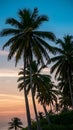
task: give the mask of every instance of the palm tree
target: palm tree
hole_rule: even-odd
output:
[[[20,119],[16,117],[15,117],[10,120],[12,121],[8,123],[10,126],[8,130],[9,130],[13,129],[18,130],[18,128],[23,128],[22,125],[23,125]]]
[[[60,103],[61,109],[63,106],[65,110],[66,108],[67,110],[68,106],[72,106],[71,103],[70,93],[69,88],[68,79],[67,82],[64,78],[60,77],[56,80],[58,81],[58,85],[57,86],[60,92],[60,96],[59,101],[60,99]]]
[[[34,97],[36,94],[36,99],[37,97],[38,101],[40,101],[43,106],[45,112],[47,117],[48,123],[50,123],[47,111],[45,105],[50,103],[50,101],[53,105],[53,100],[57,101],[55,100],[57,100],[56,96],[57,92],[56,90],[52,89],[54,87],[55,89],[55,85],[51,82],[51,77],[48,75],[42,74],[40,73],[42,68],[42,67],[38,69],[38,66],[35,61],[33,62],[32,63],[32,67],[31,65],[32,69],[32,79],[33,93]],[[30,89],[30,66],[28,66],[26,70],[26,78],[25,76],[26,85],[27,93],[29,93]],[[21,71],[19,73],[20,77],[18,79],[18,83],[19,81],[18,87],[20,91],[23,90],[24,85],[23,82],[23,69],[21,69]]]
[[[48,114],[46,109],[46,105],[50,106],[50,112],[52,112],[52,106],[54,106],[57,101],[58,90],[57,92],[56,87],[51,81],[51,80],[50,78],[50,82],[47,78],[48,82],[49,83],[45,84],[46,90],[43,88],[42,87],[40,91],[38,90],[36,99],[37,98],[38,99],[38,103],[39,103],[43,106],[46,116],[47,118],[48,116]]]
[[[62,108],[64,110],[68,110],[68,106],[70,105],[70,100],[69,96],[66,95],[66,97],[63,93],[60,98],[59,96],[59,102],[60,108]]]
[[[64,80],[68,81],[69,88],[70,94],[72,105],[73,108],[73,95],[72,88],[73,90],[72,85],[72,81],[73,67],[73,37],[69,35],[66,35],[63,40],[59,39],[58,38],[57,42],[60,46],[60,48],[58,48],[58,53],[60,53],[56,56],[52,58],[51,59],[52,62],[55,63],[52,67],[51,69],[51,73],[55,72],[53,71],[57,72],[55,73],[55,77],[60,76],[58,77],[63,76],[61,77],[65,79]]]
[[[8,56],[8,60],[12,60],[10,59],[15,55],[16,66],[21,56],[23,56],[24,68],[24,93],[25,97],[26,109],[28,125],[28,129],[31,130],[31,120],[30,115],[28,102],[26,90],[25,73],[25,69],[27,66],[27,64],[30,64],[30,77],[31,87],[32,99],[33,101],[32,85],[31,72],[32,74],[31,65],[31,61],[35,58],[40,62],[43,64],[44,64],[44,59],[47,60],[50,58],[47,51],[54,52],[54,47],[50,46],[45,40],[46,40],[46,38],[51,40],[54,41],[55,39],[55,37],[53,33],[45,31],[40,31],[38,30],[40,26],[43,22],[48,21],[48,17],[45,15],[38,15],[38,10],[36,7],[33,11],[33,12],[28,9],[19,10],[18,14],[19,22],[18,20],[14,18],[10,18],[6,20],[6,24],[8,24],[12,26],[14,28],[9,28],[2,30],[2,32],[0,34],[2,36],[8,36],[12,35],[12,37],[7,41],[3,47],[3,49],[8,46],[10,47],[10,51]],[[36,114],[36,109],[34,106],[35,116]]]

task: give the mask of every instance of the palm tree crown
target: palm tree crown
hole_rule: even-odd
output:
[[[48,21],[48,17],[45,15],[38,15],[38,10],[36,7],[33,11],[33,12],[28,9],[19,10],[18,14],[19,20],[20,21],[16,20],[18,19],[10,18],[6,20],[6,24],[8,24],[12,26],[13,26],[13,28],[9,28],[2,30],[2,32],[0,34],[2,36],[7,36],[12,35],[12,37],[7,41],[3,47],[3,49],[8,46],[10,46],[10,51],[8,57],[9,61],[13,56],[15,54],[16,54],[15,59],[16,57],[16,64],[18,61],[21,57],[21,55],[25,53],[25,55],[28,59],[29,56],[33,57],[33,55],[43,62],[43,57],[44,57],[48,60],[49,58],[47,50],[51,51],[52,52],[54,51],[53,47],[52,47],[44,40],[45,38],[49,39],[53,41],[55,40],[55,35],[51,32],[43,31],[39,31],[37,30],[43,22]]]
[[[39,102],[41,102],[42,105],[42,101],[45,105],[49,105],[51,103],[52,105],[54,100],[55,102],[57,101],[57,97],[58,91],[56,90],[55,89],[56,86],[54,84],[51,80],[51,76],[50,75],[42,74],[41,72],[42,68],[41,66],[38,70],[38,66],[35,61],[33,62],[32,63],[32,67],[31,65],[32,69],[32,81],[33,91],[34,97],[36,94],[36,98],[37,98]],[[28,64],[28,67],[26,69],[26,74],[25,78],[26,84],[27,93],[29,93],[30,89],[30,67]],[[18,79],[18,83],[19,81],[18,87],[20,91],[23,90],[24,86],[23,80],[24,76],[23,78],[23,72],[24,72],[22,68],[21,71],[19,73],[20,77]]]
[[[73,36],[68,35],[66,36],[65,36],[63,40],[59,39],[57,41],[58,44],[59,42],[60,48],[58,48],[59,55],[52,58],[51,59],[52,62],[56,62],[55,63],[52,67],[51,69],[51,73],[54,73],[52,72],[56,71],[55,76],[55,77],[59,76],[59,77],[63,76],[62,77],[66,82],[64,83],[68,83],[69,88],[71,97],[72,106],[73,108],[73,91],[72,93],[73,86],[73,82],[72,84],[73,77],[72,79],[73,75]]]
[[[73,70],[73,37],[69,35],[68,35],[64,37],[64,40],[58,39],[57,42],[60,46],[60,48],[58,48],[58,54],[60,54],[56,56],[52,58],[51,59],[51,60],[54,64],[54,62],[56,63],[52,66],[51,70],[51,73],[55,71],[56,69],[56,73],[55,76],[56,78],[58,74],[61,75],[63,75],[63,77],[67,75],[67,73],[68,67],[72,72]]]
[[[20,119],[16,117],[15,117],[10,120],[12,121],[8,123],[10,126],[8,130],[15,128],[13,129],[17,130],[19,128],[23,128],[22,125],[23,125]]]

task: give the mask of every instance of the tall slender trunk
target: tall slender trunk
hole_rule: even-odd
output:
[[[30,113],[28,100],[26,88],[25,75],[26,62],[26,59],[24,59],[24,92],[25,102],[26,110],[27,120],[28,126],[28,130],[32,130],[31,123],[31,118]],[[25,57],[23,58],[26,58],[26,56],[24,54]]]
[[[17,127],[15,125],[15,130],[17,130]]]
[[[52,113],[52,107],[50,102],[50,110]]]
[[[44,111],[46,115],[46,117],[48,124],[51,124],[49,117],[49,115],[47,111],[46,106],[45,107],[44,103],[42,103]]]
[[[70,94],[71,98],[72,108],[73,110],[73,98],[71,86],[71,82],[69,74],[69,67],[67,73],[69,84]]]
[[[45,105],[42,101],[41,96],[39,91],[39,94],[41,101],[44,111],[46,115],[46,117],[48,124],[51,124],[49,117],[49,114],[48,113]]]
[[[37,123],[37,130],[42,130],[40,124],[38,117],[36,106],[34,97],[32,84],[32,73],[31,62],[30,65],[30,85],[31,89],[32,99],[34,110]]]

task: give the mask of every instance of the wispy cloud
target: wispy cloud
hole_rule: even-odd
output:
[[[4,50],[5,51],[1,50],[0,51],[0,55],[5,56],[7,56],[9,52]]]
[[[8,100],[14,99],[12,100],[16,99],[14,100],[20,100],[25,99],[21,96],[8,94],[0,94],[0,99],[10,99]]]
[[[18,75],[18,70],[17,69],[13,70],[15,69],[0,69],[0,77],[17,77]]]
[[[19,112],[23,111],[23,109],[25,104],[25,102],[23,106],[24,98],[22,96],[16,95],[4,94],[0,94],[0,114],[2,114],[10,112],[10,113],[13,112],[17,112],[21,111]]]
[[[3,101],[9,100],[10,102],[10,100],[15,102],[16,101],[20,101],[24,100],[24,97],[20,95],[9,94],[5,94],[4,93],[0,94],[0,101],[5,100]],[[28,98],[30,99],[28,100],[32,100],[32,99],[30,94]]]
[[[48,74],[50,73],[50,68],[46,67],[47,68],[42,69],[41,73]]]
[[[25,108],[25,101],[23,96],[19,96],[20,95],[0,94],[0,115],[10,115],[11,114],[11,115],[13,114],[14,115],[14,114],[20,114],[20,113],[24,113],[25,114],[25,109],[24,108]],[[31,105],[32,103],[31,102],[32,102],[32,100],[30,96],[29,99],[30,100],[30,106],[32,108],[32,106]],[[31,110],[32,110],[32,109]]]

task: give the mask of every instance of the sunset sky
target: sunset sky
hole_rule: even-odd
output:
[[[39,9],[39,14],[46,14],[49,18],[49,22],[44,23],[41,27],[42,30],[53,31],[51,32],[55,33],[56,37],[61,38],[66,34],[72,34],[73,36],[73,0],[0,0],[0,31],[4,28],[8,27],[9,26],[5,24],[5,20],[10,17],[18,18],[17,17],[18,8],[19,9],[28,8],[33,10],[35,6],[36,7]],[[25,121],[26,123],[25,110],[25,104],[23,95],[22,91],[20,94],[19,91],[17,89],[17,82],[18,72],[20,68],[21,68],[23,63],[22,60],[21,60],[16,68],[15,67],[15,61],[14,57],[11,61],[7,62],[7,57],[9,49],[7,47],[3,52],[2,47],[4,44],[8,39],[8,37],[5,37],[1,38],[0,36],[0,130],[5,130],[8,128],[8,124],[6,124],[10,121],[11,117],[18,116],[16,117],[20,117],[24,124]],[[31,97],[29,96],[30,103],[31,109],[32,111],[32,108]],[[40,105],[38,108],[38,111],[41,111]],[[33,111],[30,112],[33,113]]]

